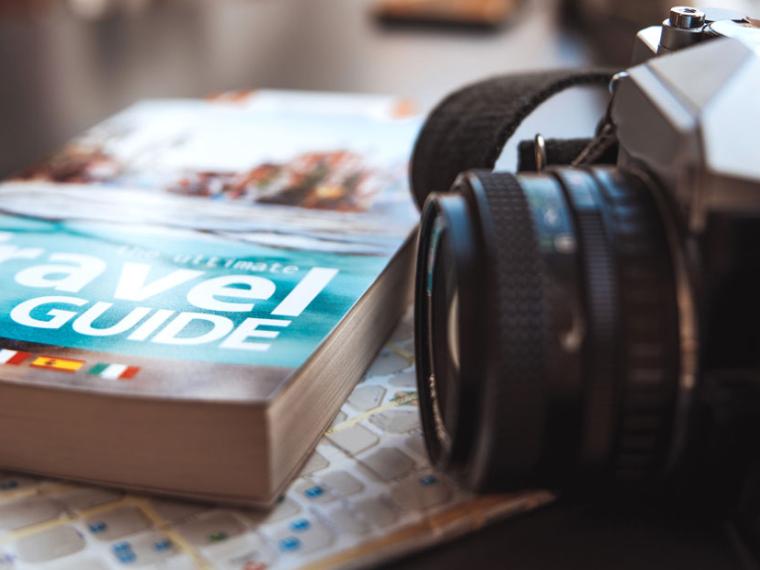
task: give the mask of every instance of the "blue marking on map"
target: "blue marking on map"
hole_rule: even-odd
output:
[[[280,541],[279,545],[281,550],[287,552],[294,551],[299,549],[301,545],[301,541],[295,537],[286,537]]]
[[[308,530],[311,526],[309,521],[306,519],[299,519],[291,523],[290,528],[295,532],[302,532]]]

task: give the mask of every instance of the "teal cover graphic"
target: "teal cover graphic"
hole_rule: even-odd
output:
[[[285,367],[299,367],[373,281],[388,261],[384,257],[284,250],[176,231],[110,227],[92,222],[55,222],[0,216],[0,328],[4,337],[44,344],[151,357]]]
[[[415,226],[416,214],[406,187],[406,165],[419,120],[401,113],[392,98],[262,91],[215,101],[161,101],[141,103],[91,130],[50,160],[0,185],[0,338],[117,355],[286,368],[301,366],[381,273]]]

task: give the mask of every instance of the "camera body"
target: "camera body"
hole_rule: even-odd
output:
[[[693,20],[682,24],[690,28],[677,28],[667,20],[662,25],[644,29],[638,33],[634,51],[635,66],[620,75],[611,111],[620,147],[619,165],[624,168],[632,163],[644,164],[671,196],[687,219],[689,228],[698,232],[702,230],[710,213],[722,213],[760,216],[758,148],[756,138],[760,123],[755,96],[760,88],[760,21],[727,19],[705,20],[706,14],[694,8]],[[730,19],[730,15],[719,12],[715,15]],[[677,15],[686,8],[673,8]]]
[[[680,464],[674,471],[679,477],[732,487],[738,493],[716,493],[741,518],[748,543],[756,549],[760,543],[760,465],[752,443],[760,434],[760,408],[756,385],[760,370],[760,252],[760,145],[756,139],[760,128],[760,21],[717,10],[704,12],[679,6],[662,25],[647,28],[637,33],[632,68],[618,77],[611,112],[619,146],[618,167],[624,170],[643,170],[656,181],[661,206],[671,213],[664,217],[674,255],[681,341],[680,388],[676,439],[680,438]],[[721,396],[704,394],[710,382]],[[726,426],[716,430],[719,415],[725,416]],[[696,484],[688,498],[694,500]],[[693,470],[707,470],[696,477]]]
[[[539,172],[500,173],[488,171],[519,122],[541,101],[570,85],[607,82],[602,74],[527,76],[492,80],[463,89],[446,99],[433,111],[417,142],[412,169],[412,189],[424,205],[420,234],[415,305],[417,373],[423,427],[431,461],[476,491],[505,490],[544,486],[580,496],[608,495],[699,503],[704,515],[739,518],[750,544],[760,543],[760,326],[760,21],[733,14],[676,6],[662,25],[644,29],[637,36],[633,67],[612,77],[610,105],[593,141],[544,141],[539,136],[531,145]],[[450,186],[450,173],[462,172]]]

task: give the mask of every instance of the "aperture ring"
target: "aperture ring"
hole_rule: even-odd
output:
[[[634,483],[657,477],[661,474],[667,456],[672,426],[672,413],[677,391],[679,346],[677,306],[675,296],[674,271],[662,222],[649,189],[637,178],[612,169],[594,168],[592,172],[599,186],[615,246],[621,321],[621,377],[618,382],[620,394],[615,448],[612,463],[617,481]]]

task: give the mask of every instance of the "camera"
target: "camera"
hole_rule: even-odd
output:
[[[740,518],[751,542],[759,542],[760,493],[760,21],[733,13],[675,6],[663,23],[638,32],[631,67],[619,73],[600,70],[524,74],[486,80],[450,95],[432,111],[418,138],[412,162],[412,187],[422,211],[418,251],[415,308],[417,375],[422,423],[431,462],[474,491],[500,491],[545,487],[578,497],[649,497],[693,505],[697,496],[701,512]],[[523,118],[549,96],[574,85],[609,85],[612,96],[593,139],[526,141],[520,144],[518,173],[492,171],[497,158]]]

